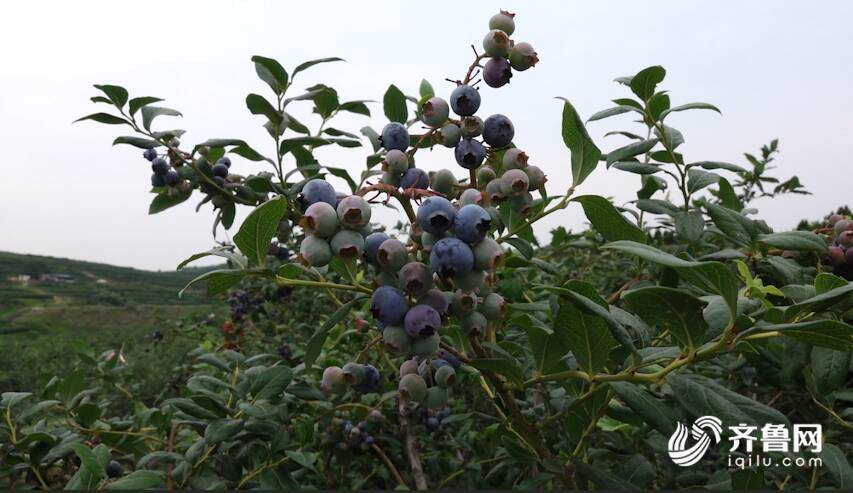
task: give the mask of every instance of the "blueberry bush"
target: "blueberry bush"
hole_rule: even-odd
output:
[[[853,333],[853,222],[847,209],[794,231],[774,231],[758,217],[752,201],[786,193],[807,193],[796,177],[782,181],[769,174],[780,147],[775,140],[741,165],[684,156],[684,135],[671,124],[683,110],[720,111],[709,103],[672,104],[670,92],[661,88],[666,72],[658,65],[615,80],[622,90],[614,105],[584,120],[567,99],[559,98],[566,164],[548,168],[572,177],[568,190],[550,191],[545,172],[516,140],[513,120],[502,114],[478,115],[482,99],[500,99],[500,88],[538,65],[539,55],[530,43],[515,40],[516,16],[503,11],[488,19],[488,31],[461,79],[451,79],[438,91],[425,79],[414,96],[391,84],[380,102],[387,124],[354,132],[333,126],[341,113],[372,117],[371,101],[344,99],[328,85],[302,83],[310,67],[339,58],[312,59],[288,71],[274,59],[255,55],[251,61],[267,95],[249,93],[245,106],[263,122],[273,146],[256,147],[238,138],[217,138],[187,146],[181,130],[154,130],[159,117],[181,115],[154,97],[131,97],[123,86],[101,85],[92,101],[110,109],[80,118],[129,130],[113,142],[138,147],[152,171],[150,214],[158,213],[196,197],[200,208],[212,207],[214,237],[236,228],[233,237],[185,260],[178,268],[203,257],[220,256],[225,266],[194,279],[228,302],[228,320],[196,322],[183,329],[200,340],[157,396],[139,395],[120,350],[97,355],[80,348],[78,368],[33,392],[5,392],[0,403],[0,486],[16,488],[123,489],[395,489],[528,489],[833,488],[853,485],[851,359]],[[667,440],[677,425],[709,414],[726,424],[819,423],[824,427],[821,466],[732,468],[720,448],[689,469],[677,466],[667,456]],[[635,200],[619,205],[605,197],[580,193],[592,173],[633,173],[639,182]],[[547,245],[537,242],[531,225],[545,217],[567,208],[585,215],[592,227],[580,233],[557,227]],[[608,132],[625,143],[604,153],[585,128],[622,113],[633,116],[633,128]],[[359,175],[320,162],[323,147],[342,146],[367,163]],[[417,167],[416,158],[426,152],[446,153],[459,167],[430,171]],[[394,227],[372,222],[372,212],[382,206],[400,212]],[[296,105],[310,105],[318,125],[299,122],[290,111]],[[233,225],[238,205],[252,209],[241,225]]]

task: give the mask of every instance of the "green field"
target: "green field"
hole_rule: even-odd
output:
[[[208,297],[202,288],[188,290],[181,299],[176,293],[189,281],[207,269],[188,269],[177,272],[154,272],[74,260],[0,252],[0,345],[3,349],[3,356],[0,360],[0,390],[35,388],[47,375],[59,373],[71,367],[75,361],[74,348],[85,347],[97,353],[124,346],[127,358],[142,367],[156,358],[160,364],[177,357],[195,343],[176,329],[179,320],[203,320],[212,313],[222,312],[224,306],[216,298]],[[70,276],[72,282],[49,280],[56,275]],[[25,281],[9,279],[27,274],[32,279]],[[159,341],[154,332],[159,332],[163,339]]]

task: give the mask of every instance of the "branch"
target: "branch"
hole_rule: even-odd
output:
[[[404,449],[409,460],[411,471],[415,481],[416,490],[427,490],[428,487],[418,451],[418,445],[415,437],[411,434],[408,410],[406,406],[406,402],[401,400],[399,407],[399,411],[401,426],[404,436]]]
[[[384,452],[376,443],[373,443],[371,448],[379,457],[390,471],[397,481],[399,485],[403,487],[408,490],[409,486],[405,482],[400,473]]]

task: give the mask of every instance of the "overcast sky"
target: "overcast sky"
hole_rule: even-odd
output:
[[[137,148],[109,145],[122,128],[72,120],[99,109],[87,99],[95,94],[92,83],[123,84],[133,96],[154,95],[185,114],[182,119],[159,118],[160,128],[186,128],[185,144],[213,137],[242,137],[261,152],[273,153],[260,118],[250,115],[243,104],[246,93],[269,90],[256,77],[250,57],[256,54],[277,58],[288,70],[307,59],[338,55],[348,62],[319,66],[299,76],[295,90],[321,81],[338,89],[341,99],[380,99],[390,82],[414,95],[422,77],[431,81],[441,96],[453,89],[443,78],[460,79],[473,56],[468,45],[480,43],[499,4],[485,1],[381,2],[277,2],[245,1],[47,2],[32,0],[2,4],[0,83],[0,250],[75,258],[150,269],[173,269],[181,259],[212,245],[210,206],[195,214],[195,200],[156,216],[147,216],[150,168]],[[850,113],[853,106],[853,2],[738,2],[694,1],[506,2],[501,6],[517,13],[515,40],[532,42],[541,57],[538,67],[516,75],[508,86],[497,90],[484,87],[481,114],[504,113],[516,123],[516,141],[548,175],[550,191],[565,190],[569,181],[569,154],[560,137],[560,104],[553,96],[567,96],[585,118],[628,93],[611,80],[657,63],[665,66],[673,104],[701,101],[715,103],[724,114],[702,111],[679,113],[667,121],[685,134],[684,153],[688,161],[715,160],[744,164],[743,151],[753,152],[773,138],[780,138],[779,176],[798,175],[812,194],[755,203],[775,229],[792,228],[800,218],[816,218],[851,200],[853,180],[849,148],[853,135]],[[596,171],[579,192],[613,196],[620,204],[635,198],[637,176],[603,168]],[[625,143],[618,137],[602,137],[607,130],[637,128],[628,115],[589,124],[590,134],[605,152]],[[368,150],[322,149],[317,154],[321,162],[358,171]],[[579,229],[585,222],[580,206],[574,205],[536,227],[541,239],[557,224]],[[418,165],[427,169],[456,168],[450,150],[418,153]],[[378,129],[385,121],[378,103],[371,117],[342,118],[337,127],[353,131],[368,123]],[[236,158],[233,170],[240,173],[259,171],[262,165]],[[389,221],[394,215],[381,213],[374,216]]]

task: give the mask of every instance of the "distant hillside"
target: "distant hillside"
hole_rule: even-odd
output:
[[[202,273],[218,267],[188,268],[181,271],[157,272],[90,262],[50,257],[0,252],[0,321],[3,311],[24,304],[47,301],[119,306],[129,304],[186,305],[211,303],[211,299],[207,297],[202,286],[189,290],[182,299],[178,299],[177,292],[192,279]]]

